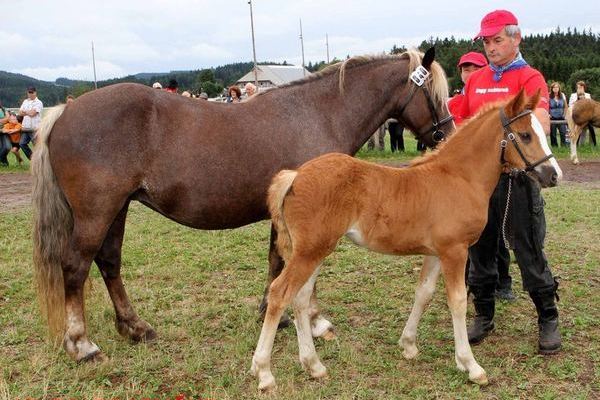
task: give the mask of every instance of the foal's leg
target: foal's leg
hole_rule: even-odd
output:
[[[415,292],[415,301],[399,342],[400,345],[403,349],[403,356],[407,359],[411,359],[417,356],[418,350],[416,343],[416,337],[418,325],[421,317],[425,309],[428,305],[435,291],[436,285],[440,271],[440,265],[438,257],[434,256],[424,256],[423,265]]]
[[[314,326],[311,326],[311,298],[314,292],[314,287],[319,270],[318,267],[309,279],[298,293],[293,302],[294,315],[297,332],[299,348],[299,358],[302,365],[310,374],[314,378],[320,378],[326,376],[326,369],[320,361],[315,349],[313,339],[314,333]]]
[[[573,164],[578,164],[579,162],[577,154],[577,142],[582,131],[583,127],[579,126],[580,125],[573,124],[574,126],[573,130],[570,134],[570,158]]]
[[[468,371],[470,380],[483,386],[488,383],[486,374],[482,367],[477,363],[473,356],[468,340],[466,325],[467,293],[464,278],[464,271],[467,255],[467,247],[461,247],[448,248],[445,254],[440,254],[442,272],[444,276],[448,302],[453,321],[455,345],[455,360],[458,368],[463,371]]]
[[[269,288],[274,279],[275,279],[279,276],[285,265],[284,261],[278,252],[276,244],[277,238],[277,232],[272,223],[271,225],[269,256],[269,272],[267,284],[264,293],[263,298],[259,307],[259,311],[264,320],[264,318],[268,304],[268,300]],[[291,323],[289,316],[284,312],[278,326],[278,329],[282,329],[288,327]]]
[[[63,267],[63,272],[65,299],[65,321],[66,327],[63,344],[65,350],[70,357],[77,361],[100,361],[105,358],[96,344],[90,341],[87,337],[84,310],[84,283],[88,276],[92,260],[101,245],[108,224],[104,224],[99,218],[79,218],[74,214],[74,227],[70,243],[66,251]]]
[[[270,369],[270,363],[273,344],[279,320],[285,309],[296,296],[298,292],[305,284],[309,279],[317,267],[320,260],[316,261],[312,261],[293,256],[290,262],[279,276],[273,282],[270,287],[269,294],[269,300],[259,340],[252,360],[251,373],[259,379],[259,390],[270,390],[275,388],[275,380]]]
[[[103,278],[114,306],[116,316],[115,321],[116,329],[122,336],[130,338],[133,342],[148,341],[156,338],[156,332],[148,323],[139,318],[132,306],[123,285],[120,272],[121,266],[121,253],[126,217],[129,203],[128,201],[121,210],[113,222],[95,259]]]

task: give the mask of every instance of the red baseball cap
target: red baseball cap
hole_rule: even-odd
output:
[[[516,17],[510,11],[504,10],[496,10],[489,13],[481,20],[480,29],[479,33],[474,37],[474,40],[484,37],[492,36],[496,34],[501,30],[507,25],[518,25],[518,21]]]
[[[488,65],[488,63],[484,55],[478,52],[469,52],[463,55],[462,55],[459,61],[457,66],[460,68],[462,65],[467,64],[472,64],[476,66],[481,67]]]

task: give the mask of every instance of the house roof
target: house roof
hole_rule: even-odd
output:
[[[269,81],[276,85],[280,85],[309,76],[309,71],[300,66],[284,65],[257,65],[257,71],[258,81]],[[254,68],[236,82],[239,84],[249,82],[254,82]]]

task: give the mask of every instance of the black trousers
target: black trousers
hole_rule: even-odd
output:
[[[390,138],[391,150],[393,152],[397,150],[400,151],[405,151],[403,136],[404,126],[397,122],[388,122],[388,129],[390,134]]]
[[[477,243],[469,248],[469,258],[470,262],[468,282],[469,286],[481,286],[495,284],[498,280],[498,262],[497,255],[502,236],[502,225],[506,204],[509,179],[512,179],[511,202],[506,230],[522,276],[523,289],[530,292],[552,287],[555,283],[543,250],[546,230],[543,199],[540,186],[525,174],[511,178],[508,174],[503,174],[490,200],[488,212],[488,221]]]

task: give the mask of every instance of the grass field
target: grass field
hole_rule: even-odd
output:
[[[107,363],[78,365],[45,341],[45,329],[38,315],[32,283],[30,209],[0,213],[0,398],[85,398],[106,399],[175,398],[177,394],[206,399],[248,399],[261,397],[256,390],[257,381],[247,372],[260,329],[256,311],[265,283],[269,226],[267,221],[231,231],[197,231],[178,225],[136,203],[130,208],[123,251],[123,273],[126,287],[139,314],[156,328],[160,338],[152,344],[131,345],[114,330],[112,306],[96,267],[92,267],[92,288],[87,298],[88,333],[110,359]],[[521,288],[517,265],[511,265],[518,301],[497,305],[496,332],[481,345],[473,348],[475,356],[488,373],[491,385],[481,388],[468,382],[467,375],[455,369],[451,321],[441,281],[433,302],[423,319],[419,332],[420,355],[416,360],[404,361],[397,342],[412,305],[413,293],[421,257],[398,258],[368,252],[344,241],[326,261],[318,283],[321,306],[337,327],[338,339],[331,342],[316,341],[317,350],[330,375],[325,381],[314,381],[300,368],[295,330],[288,329],[277,334],[273,358],[273,371],[279,386],[274,398],[291,399],[432,399],[600,399],[600,190],[587,189],[582,185],[567,185],[545,191],[548,226],[547,253],[554,273],[562,278],[559,306],[564,350],[557,356],[543,357],[536,354],[537,327],[533,305]],[[391,153],[361,152],[360,156],[369,160],[391,159]],[[584,148],[579,157],[599,158],[597,150]],[[407,148],[414,148],[414,142],[408,141]]]

